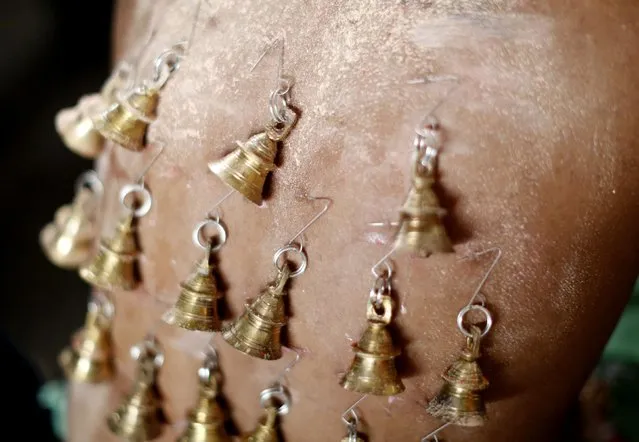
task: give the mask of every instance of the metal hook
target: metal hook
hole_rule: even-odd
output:
[[[357,406],[365,399],[369,396],[368,395],[364,395],[355,402],[342,413],[341,418],[345,425],[348,426],[353,422],[354,422],[356,426],[359,422],[359,417],[356,411]],[[353,419],[349,419],[349,414],[350,416]]]
[[[191,47],[199,19],[199,17],[203,1],[201,0],[197,0],[197,6],[194,15],[191,28],[188,39],[186,42],[185,55],[188,55]]]
[[[166,144],[164,141],[157,141],[153,143],[159,145],[159,150],[142,172],[139,177],[136,181],[139,185],[144,186],[144,180],[146,175],[158,159],[163,152]]]
[[[371,271],[376,278],[380,278],[384,276],[389,279],[391,278],[394,272],[393,268],[392,263],[389,259],[391,255],[396,251],[394,246],[389,252],[384,255],[381,259],[372,266]],[[382,264],[385,266],[385,271],[380,272],[378,269]]]
[[[498,247],[492,247],[494,248],[487,249],[478,253],[474,254],[474,257],[477,258],[486,254],[496,252],[495,258],[475,290],[469,301],[467,305],[470,306],[474,304],[486,282],[501,258],[502,254],[502,249]]]
[[[217,222],[219,222],[221,217],[219,206],[236,192],[236,190],[232,189],[234,190],[231,190],[215,203],[212,208],[209,212],[207,216]]]
[[[322,200],[326,202],[322,210],[315,215],[309,222],[288,241],[287,245],[293,245],[296,239],[297,239],[326,213],[331,206],[333,202],[332,198],[326,197],[308,197],[308,200],[315,201]],[[300,246],[300,252],[304,251],[303,250],[302,246]]]
[[[447,427],[453,423],[451,422],[446,422],[438,428],[433,431],[427,435],[421,438],[420,442],[439,442],[437,435],[438,434]]]
[[[294,360],[289,363],[280,373],[273,384],[275,386],[280,385],[284,385],[284,381],[286,377],[290,372],[300,361],[302,357],[301,353],[298,349],[294,348],[289,349],[294,352],[295,356]]]
[[[253,72],[255,68],[259,65],[266,55],[274,48],[276,44],[280,44],[280,57],[278,63],[277,78],[276,85],[276,89],[279,88],[282,77],[283,66],[285,50],[286,38],[285,30],[281,30],[281,35],[275,38],[267,47],[251,67],[249,72]],[[285,91],[285,93],[289,91]]]

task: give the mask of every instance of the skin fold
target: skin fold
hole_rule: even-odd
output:
[[[364,330],[366,300],[373,280],[369,269],[392,245],[392,229],[369,226],[371,222],[394,220],[408,189],[414,127],[432,111],[446,134],[439,162],[438,194],[448,212],[446,222],[456,253],[424,259],[396,256],[394,336],[403,353],[398,363],[407,391],[394,399],[368,397],[359,407],[369,441],[415,441],[439,425],[423,408],[441,386],[440,373],[457,357],[465,342],[454,321],[492,261],[490,256],[472,257],[490,247],[500,247],[504,255],[482,291],[496,322],[484,344],[481,364],[492,385],[487,393],[489,422],[482,429],[447,428],[441,438],[453,442],[534,442],[570,439],[560,435],[567,415],[623,309],[639,267],[639,155],[637,148],[639,7],[634,0],[580,2],[563,0],[517,1],[323,1],[227,0],[204,2],[188,55],[162,92],[157,119],[149,133],[149,140],[166,140],[167,147],[145,180],[154,198],[153,210],[139,222],[144,286],[133,292],[114,293],[116,358],[120,372],[113,386],[71,386],[70,441],[116,441],[105,428],[104,418],[129,388],[135,367],[127,351],[152,329],[166,348],[166,362],[159,379],[166,413],[174,425],[159,441],[173,441],[195,399],[200,353],[210,336],[182,331],[158,322],[202,252],[191,244],[191,230],[229,190],[205,166],[268,123],[268,96],[277,79],[278,51],[271,51],[251,73],[250,68],[276,35],[287,34],[283,71],[295,79],[291,101],[300,111],[300,120],[283,147],[262,208],[234,195],[220,208],[230,238],[217,257],[225,286],[225,319],[239,316],[246,298],[255,296],[275,275],[271,255],[323,207],[306,196],[332,197],[333,206],[306,234],[309,270],[291,283],[288,299],[291,315],[286,335],[288,345],[305,350],[303,358],[287,377],[293,400],[291,413],[282,419],[283,433],[288,441],[322,442],[339,440],[346,432],[339,415],[360,396],[342,389],[337,381],[352,359],[350,344]],[[142,52],[140,77],[150,77],[152,60],[166,48],[189,35],[196,2],[119,1],[114,28],[114,61],[140,53],[155,22],[158,34]],[[241,432],[253,428],[261,414],[259,394],[295,356],[289,350],[280,361],[261,361],[238,353],[216,336],[225,381],[223,389],[232,421]],[[111,146],[97,164],[106,186],[101,232],[108,236],[123,212],[116,199],[119,187],[134,180],[154,154],[153,147],[136,154]]]

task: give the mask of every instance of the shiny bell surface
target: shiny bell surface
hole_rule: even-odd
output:
[[[438,199],[433,189],[434,177],[431,172],[423,171],[415,167],[412,186],[400,212],[399,226],[395,240],[395,249],[400,252],[407,252],[420,257],[427,257],[435,253],[448,253],[453,251],[452,244],[442,222],[442,217],[445,212],[441,207]]]
[[[40,233],[40,244],[45,254],[50,261],[61,268],[73,269],[78,267],[89,260],[94,249],[95,226],[91,215],[95,208],[94,193],[87,189],[80,189],[71,205],[63,206],[56,212],[54,221],[46,226]]]
[[[405,388],[398,374],[395,363],[395,358],[400,355],[400,351],[394,346],[390,332],[387,327],[391,320],[392,310],[392,302],[390,296],[383,296],[381,302],[382,314],[378,313],[373,301],[369,300],[367,316],[368,320],[367,327],[357,344],[353,346],[355,356],[349,369],[343,377],[340,383],[345,389],[363,394],[367,394],[383,396],[393,396],[403,392]]]
[[[217,400],[218,390],[218,383],[215,374],[211,374],[205,379],[200,378],[199,396],[195,407],[188,413],[188,424],[186,430],[178,440],[178,442],[230,442],[231,440],[224,427],[225,415],[220,405]]]
[[[209,332],[220,330],[221,325],[218,313],[218,301],[222,296],[218,291],[215,274],[214,258],[209,248],[206,256],[196,267],[191,275],[180,284],[181,290],[177,303],[162,317],[166,323],[186,329]]]
[[[348,435],[341,440],[341,442],[365,442],[367,441],[360,436],[361,435],[355,434],[350,434],[352,435]]]
[[[280,440],[278,433],[277,422],[278,413],[276,407],[269,407],[265,409],[265,415],[257,427],[252,433],[242,438],[242,442],[279,442]]]
[[[282,355],[281,344],[281,329],[287,322],[285,311],[284,288],[290,276],[290,270],[284,266],[284,270],[279,273],[275,281],[271,284],[253,301],[246,304],[245,311],[237,320],[223,327],[222,336],[225,341],[238,350],[253,357],[269,360],[279,359]]]
[[[137,256],[139,252],[135,232],[135,225],[136,219],[132,213],[121,220],[116,229],[115,233],[111,238],[102,240],[97,253],[91,261],[79,270],[80,277],[89,284],[107,291],[122,290],[133,290],[139,283],[139,277],[137,265]]]
[[[110,327],[110,318],[105,315],[104,308],[94,302],[89,302],[84,328],[75,335],[70,346],[63,350],[59,357],[59,363],[68,379],[76,382],[97,383],[109,380],[113,377],[115,368],[114,363]]]
[[[127,149],[134,151],[141,151],[145,146],[145,137],[148,125],[154,120],[160,93],[156,90],[145,87],[139,87],[134,90],[123,100],[117,101],[93,120],[95,128],[106,138]]]
[[[263,188],[268,174],[276,168],[275,163],[278,147],[278,141],[269,136],[267,131],[251,136],[245,143],[239,143],[237,148],[218,161],[209,163],[209,169],[225,183],[232,188],[254,203],[260,205],[263,197]]]
[[[72,152],[84,158],[91,159],[98,157],[103,150],[105,140],[103,136],[95,129],[93,121],[93,113],[103,109],[106,105],[100,96],[96,94],[88,99],[92,102],[90,107],[83,106],[79,103],[75,108],[61,110],[56,118],[56,129],[64,143]]]
[[[110,431],[125,440],[133,442],[140,442],[153,440],[162,434],[166,419],[161,406],[161,398],[156,386],[157,368],[152,354],[142,354],[139,359],[138,371],[133,390],[126,398],[123,404],[116,409],[107,419],[107,424]]]
[[[436,397],[430,401],[427,409],[430,414],[443,420],[457,425],[470,427],[483,425],[486,419],[485,405],[482,394],[489,386],[489,381],[485,378],[477,361],[479,357],[479,332],[474,339],[469,337],[467,347],[462,353],[458,360],[449,367],[442,376],[445,384]]]

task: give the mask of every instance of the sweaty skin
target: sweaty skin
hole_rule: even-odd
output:
[[[290,285],[287,343],[306,352],[287,378],[293,398],[292,412],[281,420],[287,441],[322,442],[339,440],[346,432],[339,415],[360,396],[342,389],[337,381],[352,359],[350,344],[364,330],[366,301],[372,281],[370,267],[391,247],[392,231],[368,223],[395,219],[407,191],[414,127],[434,108],[446,136],[439,163],[439,193],[456,253],[421,259],[397,255],[395,337],[404,352],[398,363],[407,391],[393,399],[369,397],[360,406],[364,432],[372,442],[416,441],[440,424],[425,412],[425,404],[441,387],[440,373],[457,357],[465,342],[454,321],[492,261],[490,256],[473,259],[473,253],[499,246],[504,255],[482,291],[496,322],[483,347],[481,363],[491,384],[486,396],[489,420],[484,428],[444,430],[443,439],[453,442],[529,442],[570,440],[560,435],[567,415],[624,307],[639,267],[639,156],[637,149],[639,6],[635,0],[577,2],[562,0],[446,0],[393,2],[276,0],[225,0],[204,2],[188,57],[163,89],[157,119],[149,133],[150,140],[165,140],[168,146],[145,180],[154,198],[153,210],[140,221],[143,286],[134,292],[112,294],[116,307],[114,334],[119,375],[112,386],[71,386],[71,441],[112,441],[103,419],[129,389],[135,366],[127,351],[152,329],[166,348],[166,362],[159,379],[166,413],[174,425],[158,441],[173,441],[197,395],[197,370],[208,335],[186,332],[158,322],[202,252],[191,244],[191,230],[229,190],[205,167],[268,122],[268,95],[276,80],[278,51],[270,52],[251,73],[250,68],[274,37],[286,32],[284,72],[294,78],[293,104],[301,110],[299,123],[281,149],[280,167],[273,173],[267,201],[260,208],[235,195],[222,205],[222,217],[229,231],[229,241],[219,253],[219,268],[225,283],[226,319],[239,316],[246,298],[255,296],[275,275],[271,256],[322,207],[305,199],[307,195],[332,197],[334,205],[306,234],[309,270]],[[115,20],[115,61],[140,52],[154,20],[158,34],[143,52],[141,76],[149,76],[153,58],[175,42],[188,37],[196,1],[120,1]],[[229,413],[238,430],[249,431],[260,418],[259,394],[295,356],[288,351],[280,361],[261,361],[238,353],[217,337]],[[106,186],[102,232],[109,235],[122,212],[116,200],[119,187],[134,180],[154,154],[153,147],[136,154],[111,146],[97,164]]]

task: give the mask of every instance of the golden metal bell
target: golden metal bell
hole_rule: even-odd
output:
[[[115,369],[114,365],[109,316],[105,311],[105,307],[93,301],[89,303],[84,328],[75,334],[71,346],[64,349],[59,356],[59,362],[67,378],[76,382],[98,383],[110,380],[113,376]]]
[[[207,376],[200,376],[200,389],[196,407],[189,412],[188,419],[189,421],[186,430],[178,440],[178,442],[230,442],[231,440],[224,427],[225,416],[223,411],[217,400],[219,385],[216,374],[207,369]]]
[[[166,419],[161,406],[161,398],[157,388],[156,381],[158,366],[155,359],[156,355],[151,352],[145,352],[140,355],[137,375],[133,391],[128,395],[123,404],[116,409],[107,419],[107,425],[111,432],[127,441],[140,442],[152,440],[161,435]]]
[[[367,442],[357,433],[353,433],[355,434],[350,434],[345,437],[340,441],[342,442]]]
[[[218,161],[209,163],[209,169],[225,183],[232,188],[254,203],[260,205],[263,197],[263,188],[268,174],[276,168],[275,161],[278,149],[278,142],[282,139],[274,134],[272,130],[268,129],[251,137],[244,143],[238,142],[237,148]]]
[[[271,284],[253,301],[246,304],[245,311],[236,321],[223,327],[222,336],[225,341],[238,350],[253,357],[269,360],[279,359],[282,355],[281,344],[281,328],[286,325],[287,319],[285,314],[284,289],[290,275],[290,269],[285,266],[279,273],[275,281]]]
[[[412,186],[400,212],[399,226],[395,240],[395,250],[408,252],[420,257],[427,257],[434,253],[447,253],[453,251],[451,242],[442,223],[441,217],[445,214],[433,189],[433,185],[435,180],[433,172],[425,169],[416,158],[412,180]]]
[[[393,396],[403,392],[405,388],[398,374],[395,364],[395,358],[400,355],[400,351],[394,346],[390,332],[387,327],[392,318],[392,301],[390,296],[381,296],[379,308],[376,308],[374,300],[369,300],[367,308],[367,315],[368,323],[365,331],[358,342],[353,348],[355,355],[354,359],[349,369],[342,379],[340,383],[345,389],[363,394],[368,394],[384,396]],[[380,308],[384,311],[379,313]]]
[[[132,151],[141,151],[145,146],[145,137],[148,126],[156,118],[156,111],[159,99],[159,93],[157,89],[142,86],[135,89],[123,100],[117,101],[93,120],[94,125],[103,137]]]
[[[214,272],[216,267],[213,261],[214,257],[210,246],[205,257],[199,262],[191,275],[180,284],[181,291],[175,306],[165,313],[163,319],[166,323],[190,330],[210,332],[219,330],[221,325],[218,313],[218,300],[222,297],[218,290]]]
[[[133,290],[139,283],[139,274],[137,266],[137,256],[139,252],[135,231],[136,219],[132,213],[121,220],[112,238],[101,240],[98,251],[91,262],[80,268],[79,273],[80,277],[89,284],[107,291],[122,290]]]
[[[277,427],[277,419],[278,415],[277,408],[273,407],[269,407],[265,409],[265,414],[255,430],[249,435],[242,438],[242,442],[279,442],[280,440]]]
[[[479,349],[481,332],[476,326],[472,326],[471,331],[474,337],[468,338],[466,347],[457,361],[448,368],[442,376],[445,382],[443,387],[438,394],[429,404],[427,410],[430,414],[443,420],[457,425],[470,427],[483,425],[486,419],[485,406],[482,394],[489,386],[489,381],[485,378],[477,361],[480,356]]]
[[[104,146],[104,137],[95,129],[92,118],[95,113],[85,109],[79,104],[71,109],[65,109],[61,111],[56,119],[56,129],[66,146],[74,153],[84,158],[93,159],[100,155]],[[88,98],[97,105],[101,104],[102,106],[92,108],[96,113],[103,110],[102,108],[107,106],[101,102],[100,94],[95,94]],[[71,119],[65,119],[65,117],[71,115],[75,116]]]
[[[50,261],[61,268],[72,269],[76,268],[87,261],[91,256],[94,250],[95,226],[91,215],[95,209],[95,193],[83,187],[77,193],[72,204],[63,206],[56,212],[53,222],[47,225],[40,233],[40,244],[45,254]]]

